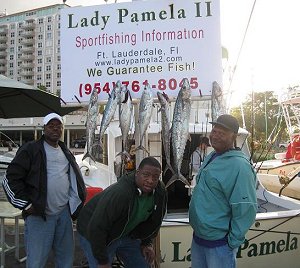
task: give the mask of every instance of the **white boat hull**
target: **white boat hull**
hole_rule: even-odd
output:
[[[299,231],[300,218],[299,216],[300,210],[295,210],[281,216],[271,213],[267,216],[265,212],[262,219],[259,212],[255,222],[246,236],[246,241],[239,249],[237,256],[237,267],[247,268],[248,267],[264,268],[269,267],[275,268],[290,267],[299,267],[300,263]],[[165,223],[160,230],[160,236],[161,268],[187,268],[191,267],[191,254],[190,250],[192,235],[192,229],[190,225],[177,223]],[[182,222],[188,219],[178,219]]]

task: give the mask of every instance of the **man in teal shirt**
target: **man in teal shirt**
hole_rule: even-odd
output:
[[[213,126],[210,136],[211,146],[215,149],[206,158],[202,165],[196,178],[197,184],[194,189],[190,204],[189,213],[190,223],[194,231],[191,252],[192,268],[204,267],[209,268],[218,268],[222,267],[231,268],[236,268],[236,253],[238,248],[244,241],[245,235],[255,220],[257,208],[256,189],[256,174],[245,154],[235,147],[236,139],[239,127],[238,121],[231,115],[226,114],[218,117],[215,122],[211,122]]]

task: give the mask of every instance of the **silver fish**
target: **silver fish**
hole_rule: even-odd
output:
[[[121,100],[119,106],[119,117],[120,127],[122,135],[122,138],[123,152],[117,154],[117,156],[119,155],[123,155],[127,157],[128,159],[130,158],[128,146],[128,136],[130,129],[132,126],[133,113],[133,109],[132,98],[129,90],[128,89],[124,90],[126,91],[122,90],[121,97],[122,95]]]
[[[212,121],[216,121],[217,118],[221,115],[226,113],[226,110],[225,103],[223,95],[223,91],[219,84],[215,81],[214,80],[212,87]]]
[[[95,132],[97,125],[97,117],[99,112],[98,97],[98,89],[94,88],[91,94],[89,102],[87,117],[86,126],[86,135],[87,145],[86,143],[87,150],[85,154],[82,159],[83,160],[88,157],[94,161],[95,163],[95,160],[92,154],[92,148],[94,144],[95,140]]]
[[[165,187],[168,187],[177,180],[180,180],[187,185],[190,185],[188,181],[181,173],[181,167],[185,148],[189,135],[189,122],[191,110],[191,95],[190,86],[188,80],[184,78],[182,86],[178,94],[175,104],[173,116],[171,133],[172,137],[172,147],[174,163],[174,169],[175,173],[167,183]]]
[[[140,143],[138,147],[135,149],[137,150],[141,149],[147,152],[147,151],[143,145],[143,140],[151,119],[153,107],[153,98],[152,91],[149,84],[148,83],[145,87],[143,92],[141,98],[139,106],[139,115],[138,122],[140,139]]]
[[[99,138],[99,143],[101,147],[102,148],[103,148],[102,139],[106,130],[114,116],[116,109],[120,101],[121,93],[121,83],[122,82],[118,81],[115,86],[113,90],[112,90],[104,110],[103,115],[101,120]]]
[[[170,147],[171,135],[170,128],[171,130],[170,123],[171,125],[170,116],[170,110],[169,99],[167,95],[163,92],[164,93],[157,92],[158,99],[160,103],[161,106],[159,110],[161,113],[162,134],[162,140],[164,148],[164,151],[166,159],[166,167],[164,171],[164,173],[169,169],[174,173],[173,169],[171,165],[170,156]]]

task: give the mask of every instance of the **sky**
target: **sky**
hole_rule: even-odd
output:
[[[235,70],[231,84],[228,80],[223,81],[224,90],[232,90],[231,106],[235,106],[253,91],[274,91],[279,94],[285,89],[290,86],[300,85],[300,37],[299,33],[300,19],[299,13],[300,7],[300,0],[265,0],[261,1],[249,0],[220,0],[221,14],[221,38],[222,46],[227,48],[229,57],[224,63],[228,70]],[[25,0],[1,0],[0,5],[0,11],[5,11],[9,14],[54,4],[62,3],[64,1],[52,0],[41,0],[37,1]],[[105,1],[95,0],[67,0],[66,4],[73,6],[83,5],[81,6],[105,4]],[[256,3],[253,12],[247,34],[239,58],[238,57],[247,25],[254,2]],[[129,2],[131,1],[119,0],[116,2]],[[107,3],[114,3],[115,1],[108,0]]]

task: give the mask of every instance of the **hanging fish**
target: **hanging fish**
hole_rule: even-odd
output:
[[[88,157],[94,161],[95,163],[95,160],[92,154],[92,147],[94,146],[95,138],[95,132],[97,125],[97,118],[99,109],[98,100],[98,89],[94,88],[91,94],[89,102],[88,109],[86,124],[86,141],[87,139],[86,148],[86,152],[82,159],[83,160]]]
[[[152,91],[149,84],[148,83],[145,87],[143,92],[141,98],[139,106],[139,115],[138,122],[140,139],[140,143],[136,150],[143,150],[147,152],[147,151],[143,145],[143,140],[150,122],[152,114],[153,108],[153,100]]]
[[[124,90],[122,90],[121,95],[121,100],[119,106],[119,117],[120,127],[122,135],[122,143],[123,151],[117,154],[118,157],[118,155],[122,155],[127,157],[127,159],[130,159],[130,157],[128,145],[128,138],[129,132],[132,126],[133,113],[133,109],[132,98],[129,90],[127,88]]]
[[[188,79],[184,78],[183,81],[182,86],[180,90],[176,99],[173,116],[172,127],[171,131],[173,159],[174,159],[174,165],[173,165],[175,173],[167,183],[165,187],[168,187],[177,180],[180,180],[187,185],[190,185],[188,181],[181,173],[181,167],[183,159],[184,150],[189,136],[189,122],[191,111],[191,94],[190,85]]]
[[[121,96],[121,83],[122,82],[118,81],[115,86],[111,93],[109,96],[107,103],[104,110],[100,126],[99,141],[101,148],[103,148],[102,139],[106,130],[114,116],[115,112],[116,109],[120,101]]]
[[[166,161],[166,166],[164,172],[165,173],[168,169],[172,171],[172,173],[174,173],[173,169],[171,165],[170,157],[171,137],[170,127],[171,123],[170,118],[170,110],[169,99],[166,93],[162,92],[164,93],[157,92],[158,99],[161,107],[160,107],[159,111],[161,112],[162,135],[162,139],[164,150]]]
[[[223,114],[226,114],[226,108],[224,104],[225,103],[224,100],[223,91],[222,89],[216,81],[214,81],[212,87],[212,120],[213,122],[216,121],[219,116]]]

